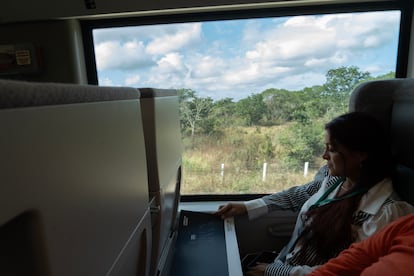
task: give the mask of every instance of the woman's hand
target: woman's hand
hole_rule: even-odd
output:
[[[225,205],[221,205],[218,210],[213,214],[221,216],[222,220],[223,219],[230,217],[246,214],[247,212],[246,206],[242,203],[229,203]]]
[[[258,262],[257,265],[248,270],[245,275],[248,276],[264,276],[265,271],[266,267],[270,264],[266,263],[262,263]]]

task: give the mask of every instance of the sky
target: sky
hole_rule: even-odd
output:
[[[352,13],[337,14],[219,21],[98,29],[93,32],[99,85],[182,89],[181,88],[193,89],[199,97],[210,97],[216,100],[224,98],[232,98],[236,101],[271,88],[295,90],[323,84],[328,70],[346,66],[355,66],[376,76],[395,71],[396,64],[400,15],[399,11]]]

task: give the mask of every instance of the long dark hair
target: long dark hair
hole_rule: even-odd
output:
[[[383,179],[392,176],[393,165],[390,146],[389,139],[382,127],[377,120],[365,113],[357,112],[352,112],[340,116],[325,125],[325,130],[329,132],[331,141],[335,144],[339,144],[350,150],[367,153],[367,159],[362,162],[360,179],[354,187],[347,193],[351,193],[358,189],[362,189],[367,190]],[[335,256],[341,251],[349,246],[355,239],[352,231],[353,215],[359,204],[362,194],[311,209],[302,215],[302,219],[305,220],[305,227],[300,238],[300,241],[302,246],[298,256],[298,260],[306,260],[307,250],[312,249],[316,250],[315,263],[306,265],[315,265],[323,263]]]

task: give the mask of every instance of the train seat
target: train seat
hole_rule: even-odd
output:
[[[0,80],[0,124],[2,128],[0,135],[0,173],[1,177],[0,210],[0,275],[71,275],[149,275],[151,248],[151,223],[145,146],[140,105],[140,94],[138,89],[50,83],[40,83]]]
[[[414,205],[414,122],[414,79],[408,78],[396,79],[372,81],[361,84],[353,90],[350,100],[350,111],[361,111],[369,113],[378,119],[389,132],[393,156],[396,162],[396,170],[394,178],[394,185],[396,190],[403,199]]]

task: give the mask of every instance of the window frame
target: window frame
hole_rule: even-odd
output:
[[[241,19],[288,16],[339,13],[396,10],[401,11],[401,16],[395,73],[396,78],[403,78],[407,77],[408,69],[413,11],[414,4],[410,1],[399,0],[395,1],[379,1],[362,3],[324,4],[312,4],[299,6],[272,8],[258,8],[244,9],[236,8],[233,10],[183,13],[128,17],[124,17],[105,19],[80,19],[84,48],[85,62],[86,66],[88,83],[98,85],[98,79],[93,40],[93,30],[104,28],[133,26],[163,24],[174,23],[183,23],[207,21]],[[245,200],[252,199],[261,197],[264,194],[227,194],[223,195],[211,194],[202,194],[198,195],[185,195],[181,196],[181,201],[200,201]]]
[[[84,49],[85,61],[87,72],[87,79],[89,84],[98,84],[98,80],[93,39],[93,30],[95,29],[116,27],[178,23],[209,21],[271,17],[337,13],[378,11],[395,10],[400,10],[401,16],[396,69],[395,67],[396,78],[402,78],[407,77],[408,63],[413,11],[414,4],[409,1],[399,0],[395,1],[382,1],[363,3],[333,4],[332,3],[326,4],[296,6],[275,8],[240,9],[221,11],[198,12],[162,15],[139,16],[133,17],[123,17],[107,19],[86,19],[80,20]]]

